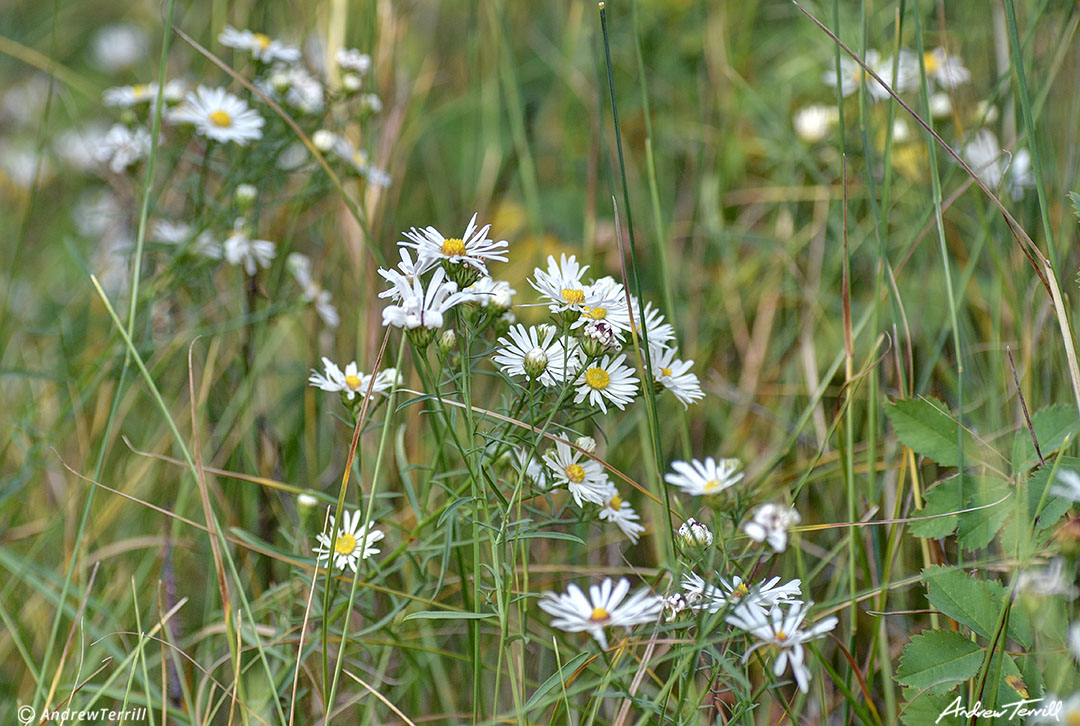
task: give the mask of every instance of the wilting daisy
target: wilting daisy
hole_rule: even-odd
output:
[[[614,523],[633,543],[637,543],[640,535],[645,532],[645,527],[639,523],[640,517],[634,510],[632,506],[615,493],[603,508],[598,515],[600,519]]]
[[[171,123],[189,123],[194,125],[197,132],[213,140],[224,142],[234,142],[243,146],[249,141],[261,138],[264,119],[241,99],[229,93],[223,88],[209,88],[199,85],[195,92],[189,92],[181,105],[169,113],[168,118]]]
[[[575,383],[577,390],[574,400],[576,404],[588,399],[589,405],[599,406],[603,412],[607,412],[607,404],[608,400],[621,410],[636,397],[638,380],[629,366],[625,365],[626,354],[621,354],[613,360],[609,354],[583,370]]]
[[[757,508],[751,520],[745,523],[742,528],[749,537],[756,542],[767,542],[775,552],[783,552],[786,548],[788,530],[800,522],[802,518],[795,509],[778,504],[768,503]]]
[[[688,545],[697,545],[705,547],[712,545],[714,538],[712,533],[708,527],[691,516],[680,526],[677,533],[681,541]]]
[[[132,129],[122,124],[114,124],[100,142],[96,150],[96,157],[98,161],[107,165],[113,173],[122,173],[125,169],[148,155],[151,147],[151,135],[146,129],[139,127]]]
[[[743,479],[743,473],[738,471],[740,463],[738,459],[729,458],[716,461],[711,456],[703,460],[675,461],[671,463],[672,472],[665,475],[665,480],[668,484],[678,487],[687,494],[694,496],[717,494]]]
[[[570,584],[565,594],[545,591],[538,604],[543,611],[554,616],[550,626],[569,632],[588,632],[599,644],[602,649],[607,650],[607,642],[604,628],[608,626],[620,626],[629,629],[638,624],[655,621],[663,608],[663,599],[643,587],[627,598],[631,583],[625,577],[613,585],[611,578],[605,578],[600,585],[590,585],[588,599],[576,584]]]
[[[416,249],[418,257],[446,261],[451,267],[461,265],[481,275],[487,275],[487,261],[492,260],[507,262],[508,241],[489,239],[487,235],[492,225],[477,226],[477,214],[474,213],[462,237],[445,238],[435,227],[429,226],[422,229],[413,228],[403,234],[408,240],[400,242],[401,246]]]
[[[383,309],[383,324],[411,330],[422,328],[433,330],[443,327],[444,314],[462,301],[455,282],[445,281],[445,270],[437,267],[425,287],[418,277],[414,277],[411,282],[399,275],[399,279],[394,280],[395,290],[400,299],[400,305],[390,305]]]
[[[276,246],[274,242],[263,240],[252,240],[245,230],[245,221],[239,217],[235,222],[233,231],[224,242],[223,249],[225,258],[230,264],[243,266],[247,274],[252,276],[256,274],[258,267],[268,268],[276,254]]]
[[[265,63],[270,63],[274,61],[282,61],[288,63],[294,63],[301,58],[301,53],[298,47],[287,45],[262,33],[258,33],[247,30],[239,30],[227,25],[218,38],[219,42],[227,47],[250,52],[253,58]]]
[[[770,645],[780,649],[773,664],[773,674],[779,678],[786,670],[790,661],[791,670],[801,692],[806,693],[809,687],[810,673],[804,662],[805,656],[804,643],[822,637],[839,623],[835,616],[826,617],[804,630],[799,629],[813,603],[792,602],[786,612],[780,604],[767,613],[758,609],[738,606],[726,619],[728,623],[745,631],[759,641],[754,643],[744,655],[744,663],[753,651],[760,647]]]
[[[355,573],[359,562],[381,551],[374,544],[384,539],[383,531],[363,527],[363,516],[360,511],[350,512],[346,510],[342,518],[342,526],[337,529],[336,543],[330,534],[324,532],[317,535],[318,546],[313,550],[320,564],[327,563],[333,558],[333,567],[343,570],[347,567]],[[330,531],[333,532],[335,525],[335,517],[330,515]]]
[[[355,361],[348,363],[343,373],[336,363],[323,356],[324,374],[314,370],[308,380],[310,384],[328,392],[340,392],[350,401],[357,395],[364,396],[371,385],[373,394],[384,394],[400,383],[400,375],[395,368],[388,368],[376,374],[374,384],[370,383],[373,377],[359,370]]]
[[[687,409],[689,404],[694,403],[704,397],[697,375],[689,372],[694,361],[682,361],[676,359],[677,351],[674,347],[664,348],[650,345],[651,358],[654,381],[665,390],[670,391]]]
[[[493,360],[503,372],[512,377],[525,377],[536,380],[546,386],[558,386],[577,373],[583,361],[579,345],[574,339],[561,337],[553,327],[528,327],[518,324],[510,327],[506,336],[498,338],[500,347],[493,356]]]
[[[556,446],[545,454],[544,461],[550,472],[551,480],[555,486],[567,486],[577,505],[582,506],[583,501],[605,506],[616,492],[599,462],[582,454],[561,441],[557,441]]]
[[[214,260],[218,260],[222,259],[224,252],[221,244],[215,239],[213,234],[207,230],[203,230],[195,239],[192,244],[191,251],[196,254]]]
[[[365,75],[371,68],[371,56],[354,49],[339,48],[335,56],[335,59],[338,65],[342,70],[354,72],[360,75]]]

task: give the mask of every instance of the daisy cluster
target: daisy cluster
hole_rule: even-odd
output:
[[[1030,152],[1023,147],[1012,152],[1003,149],[990,125],[998,120],[998,110],[986,100],[969,103],[961,91],[972,83],[973,76],[960,56],[942,46],[921,54],[906,48],[893,55],[886,55],[874,49],[867,50],[862,64],[847,55],[840,56],[839,73],[831,63],[823,73],[822,80],[828,86],[838,88],[841,97],[849,98],[863,86],[872,105],[890,99],[891,95],[882,81],[898,95],[907,96],[913,108],[920,110],[924,107],[917,100],[924,71],[927,81],[929,114],[934,120],[951,122],[939,124],[939,131],[966,124],[974,128],[960,135],[957,145],[960,154],[982,181],[993,190],[1005,189],[1015,201],[1034,183]],[[814,144],[826,139],[838,122],[840,111],[835,105],[813,104],[798,109],[792,118],[795,133],[807,143]],[[922,134],[914,132],[914,124],[902,114],[893,118],[891,132],[892,141],[898,145],[897,163],[902,164],[907,156],[903,151],[924,143]],[[877,80],[864,68],[863,64],[882,80]]]

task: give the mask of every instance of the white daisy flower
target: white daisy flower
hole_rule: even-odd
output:
[[[321,112],[324,107],[324,86],[302,66],[282,66],[278,65],[264,77],[255,80],[255,86],[269,97],[275,100],[281,99],[289,106],[309,115]]]
[[[271,38],[265,34],[253,32],[249,30],[240,30],[227,25],[222,33],[218,36],[218,41],[224,46],[249,52],[254,59],[266,63],[277,61],[288,63],[294,63],[302,58],[299,48],[285,44],[279,40]]]
[[[768,503],[757,508],[751,520],[743,524],[742,530],[755,542],[767,542],[775,552],[783,552],[787,545],[787,533],[790,528],[796,525],[801,521],[801,517],[795,509],[772,503]]]
[[[838,109],[834,106],[828,106],[821,104],[814,104],[795,111],[793,118],[793,127],[798,137],[805,142],[810,144],[820,142],[826,138],[839,117]]]
[[[681,541],[688,545],[696,545],[706,547],[711,546],[714,540],[713,534],[708,527],[691,516],[680,526],[677,533]]]
[[[598,406],[603,412],[607,412],[606,402],[609,401],[621,410],[636,397],[638,380],[631,368],[625,365],[626,354],[621,354],[613,360],[609,354],[583,370],[575,383],[577,390],[574,400],[575,405],[588,399],[589,405]]]
[[[223,88],[209,88],[199,85],[195,92],[189,92],[181,105],[169,112],[168,118],[171,123],[189,123],[194,125],[196,132],[216,141],[225,142],[234,142],[240,145],[246,145],[247,141],[261,139],[264,119],[241,99],[229,93]]]
[[[493,356],[493,360],[503,372],[512,377],[526,377],[538,380],[543,386],[558,386],[576,374],[584,360],[579,345],[574,339],[561,337],[553,328],[526,327],[520,324],[509,327],[506,337],[498,338],[500,348]]]
[[[400,305],[390,305],[383,309],[383,326],[389,325],[410,330],[421,328],[432,330],[442,328],[445,313],[462,301],[455,282],[445,281],[445,270],[437,267],[425,288],[420,279],[414,277],[411,282],[399,274],[400,280],[394,280],[396,295],[400,297]]]
[[[624,501],[616,492],[598,514],[601,520],[609,521],[617,525],[632,543],[637,543],[641,534],[647,529],[639,523],[640,515],[636,513],[631,505]]]
[[[694,361],[682,361],[676,359],[677,351],[674,347],[664,348],[650,345],[651,358],[654,381],[664,389],[671,392],[686,408],[704,397],[698,378],[694,373],[689,372]]]
[[[639,307],[637,298],[632,298],[631,302],[635,318],[636,333],[641,336],[643,326],[647,335],[649,346],[668,347],[675,339],[674,327],[669,323],[665,322],[664,316],[652,305],[651,301],[646,301],[644,308],[644,327],[639,315]]]
[[[718,576],[719,587],[707,583],[696,573],[691,572],[684,576],[682,585],[692,607],[714,613],[730,605],[759,610],[763,614],[767,614],[774,605],[798,600],[801,595],[801,581],[797,579],[779,585],[780,577],[774,577],[767,581],[755,584],[747,584],[738,574],[729,580]]]
[[[359,562],[379,553],[380,549],[374,545],[386,537],[382,531],[363,526],[363,515],[360,511],[350,512],[346,510],[342,519],[342,525],[337,531],[336,543],[330,534],[324,532],[317,535],[318,546],[313,550],[319,564],[329,563],[332,555],[334,568],[343,570],[347,567],[355,573]],[[333,532],[335,525],[335,517],[330,515],[330,531]]]
[[[529,281],[531,286],[550,301],[549,310],[553,313],[558,314],[563,312],[582,313],[591,308],[613,308],[619,304],[617,300],[607,298],[608,286],[587,285],[583,281],[583,276],[589,265],[580,266],[574,255],[568,256],[561,254],[559,262],[550,254],[547,259],[548,267],[546,271],[534,268],[534,279]]]
[[[570,584],[565,594],[544,591],[538,604],[543,611],[554,617],[550,626],[569,632],[588,632],[598,643],[603,650],[608,649],[604,628],[608,626],[620,626],[629,629],[638,624],[656,621],[663,607],[663,599],[643,587],[627,598],[631,583],[624,577],[615,585],[609,577],[599,585],[590,585],[588,599],[576,584]]]
[[[249,276],[254,276],[257,272],[259,267],[268,268],[276,254],[276,246],[274,242],[263,240],[252,240],[244,229],[245,223],[243,218],[237,218],[234,224],[234,229],[224,242],[223,249],[225,259],[232,265],[242,265]]]
[[[343,70],[351,71],[360,75],[365,75],[371,68],[371,59],[370,55],[363,53],[356,49],[339,48],[337,52],[335,58],[339,67]]]
[[[221,245],[207,229],[199,234],[194,241],[192,248],[192,253],[215,260],[221,260],[224,254],[224,251]]]
[[[308,380],[310,384],[324,391],[342,393],[350,402],[356,395],[365,396],[368,387],[372,385],[372,394],[385,394],[400,383],[400,374],[395,368],[387,368],[376,374],[374,384],[370,383],[373,377],[359,370],[355,361],[348,363],[344,372],[330,359],[323,356],[322,360],[325,370],[325,375],[313,369]]]
[[[523,472],[528,480],[536,487],[542,490],[548,489],[548,481],[545,469],[539,462],[524,449],[518,448],[514,450],[514,466],[519,473]]]
[[[1045,568],[1032,569],[1021,572],[1017,580],[1017,590],[1038,597],[1048,597],[1060,595],[1067,600],[1074,600],[1080,592],[1074,583],[1073,578],[1066,577],[1064,573],[1064,558],[1055,556]]]
[[[95,34],[91,43],[92,56],[97,66],[109,72],[114,72],[133,67],[147,55],[149,47],[149,38],[143,29],[130,23],[116,23],[101,27]]]
[[[544,461],[550,472],[550,476],[554,486],[566,485],[579,508],[585,502],[601,505],[607,504],[614,495],[615,490],[601,464],[597,461],[582,454],[561,441],[557,441],[556,446],[545,454]]]
[[[157,220],[154,224],[151,232],[153,240],[166,244],[175,245],[181,245],[190,240],[194,231],[192,225],[184,222],[169,220]]]
[[[970,81],[971,73],[963,64],[962,60],[957,56],[948,54],[944,47],[939,47],[924,54],[924,64],[927,75],[932,77],[935,81],[945,89],[952,90]]]
[[[115,107],[130,108],[143,103],[152,103],[156,100],[158,92],[158,85],[155,81],[151,83],[112,87],[105,90],[102,95],[104,105]],[[183,81],[175,79],[166,82],[163,94],[163,98],[166,104],[180,102],[188,91]]]
[[[377,113],[381,112],[383,108],[383,104],[379,96],[373,93],[363,95],[360,99],[361,106],[365,109],[373,113]]]
[[[340,323],[340,317],[336,307],[333,304],[330,292],[324,289],[306,291],[304,296],[306,301],[313,302],[317,314],[326,325],[331,328],[336,328]],[[310,298],[309,293],[314,293]]]
[[[474,270],[482,275],[488,275],[486,263],[490,260],[506,262],[508,242],[504,240],[497,241],[486,237],[492,225],[476,226],[477,214],[474,213],[462,237],[445,238],[437,229],[431,226],[422,229],[412,228],[404,234],[408,241],[399,242],[401,246],[414,248],[420,258],[443,260],[452,265],[463,265]]]
[[[106,164],[112,172],[117,174],[121,173],[129,166],[144,158],[149,154],[151,145],[151,135],[146,129],[139,127],[132,129],[122,124],[114,124],[101,141],[96,151],[96,157],[99,162]]]
[[[297,252],[291,252],[286,259],[286,267],[294,277],[302,289],[306,290],[319,287],[312,277],[312,265],[310,259],[304,254]]]
[[[587,286],[584,291],[587,300],[596,302],[592,305],[583,305],[580,317],[570,326],[575,330],[596,323],[604,323],[609,327],[618,342],[623,342],[623,333],[631,331],[631,322],[625,293],[622,283],[616,283],[611,277],[606,277]]]
[[[888,97],[888,92],[880,84],[867,74],[856,60],[845,55],[840,58],[840,89],[842,97],[846,97],[857,91],[864,80],[867,84],[867,90],[876,101]],[[891,76],[891,61],[889,65],[889,70],[882,74],[884,70],[880,53],[872,49],[868,49],[864,58],[866,65],[875,71],[884,79],[888,80]],[[823,80],[826,85],[835,87],[837,80],[836,68],[830,62],[830,67],[823,73]]]
[[[839,623],[835,616],[826,617],[804,630],[799,630],[812,603],[794,602],[789,604],[786,613],[779,604],[767,613],[750,607],[738,607],[725,619],[728,623],[745,631],[759,640],[744,654],[744,663],[753,651],[762,646],[771,645],[780,648],[773,665],[773,674],[779,678],[787,669],[788,663],[801,692],[806,693],[809,687],[810,673],[805,663],[804,643],[822,637]]]
[[[676,461],[671,462],[672,473],[665,474],[665,481],[692,496],[696,496],[717,494],[740,481],[744,474],[739,470],[740,463],[738,459],[728,458],[717,461],[707,456],[704,460]]]
[[[394,301],[399,301],[403,298],[401,290],[409,288],[437,264],[436,260],[419,257],[414,262],[410,250],[403,248],[399,248],[401,260],[396,268],[381,268],[377,271],[385,280],[391,284],[390,288],[379,293],[378,298],[389,298]]]
[[[1074,502],[1080,502],[1080,474],[1074,471],[1063,469],[1057,473],[1057,483],[1053,484],[1050,489],[1050,494],[1056,496],[1063,497]]]
[[[1080,621],[1076,621],[1071,624],[1068,630],[1067,643],[1068,650],[1075,660],[1080,661]]]
[[[1031,155],[1027,149],[1020,149],[1014,153],[1008,171],[1006,183],[1011,197],[1014,201],[1019,201],[1023,196],[1025,189],[1032,188],[1035,184]]]
[[[1007,170],[1008,164],[1007,156],[999,146],[996,135],[988,129],[982,128],[973,133],[962,147],[961,155],[982,182],[993,191],[997,191]]]
[[[512,289],[507,281],[497,280],[490,277],[482,277],[462,291],[464,302],[474,303],[500,311],[509,309],[512,305],[512,299],[517,290]]]

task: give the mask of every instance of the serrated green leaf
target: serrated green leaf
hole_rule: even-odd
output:
[[[1032,423],[1043,456],[1047,457],[1061,448],[1067,438],[1072,437],[1080,430],[1080,417],[1075,406],[1062,404],[1056,404],[1039,409],[1031,415]],[[1014,469],[1025,470],[1032,468],[1039,462],[1030,433],[1025,425],[1017,434],[1013,452]]]
[[[1069,196],[1072,203],[1073,209],[1078,218],[1080,218],[1080,195],[1075,192],[1070,191]]]
[[[959,511],[963,506],[960,491],[960,477],[953,477],[939,483],[925,493],[924,508],[911,513],[915,517],[925,517]],[[958,516],[954,515],[910,523],[907,530],[917,536],[927,538],[940,538],[952,534],[957,527]]]
[[[1053,467],[1050,463],[1045,467],[1038,468],[1022,486],[1025,493],[1020,499],[1022,510],[1014,505],[1015,516],[1011,517],[1001,533],[1001,546],[1007,554],[1014,555],[1018,549],[1018,543],[1025,551],[1030,552],[1043,546],[1049,537],[1049,529],[1057,524],[1073,504],[1069,499],[1050,495],[1047,489],[1050,484],[1049,477]],[[1058,467],[1058,471],[1069,469],[1080,471],[1080,459],[1072,457],[1061,457]],[[1039,511],[1037,521],[1034,514]],[[1038,510],[1041,502],[1042,509]]]
[[[1004,587],[999,583],[974,577],[959,568],[934,566],[924,569],[922,574],[928,589],[928,600],[933,607],[987,639],[993,636],[1006,595]],[[1009,615],[1008,636],[1025,647],[1030,646],[1031,640],[1030,624],[1025,614],[1017,607]]]
[[[992,541],[1014,509],[1014,498],[1009,496],[1013,491],[1007,482],[989,478],[969,478],[964,481],[965,508],[982,507],[976,510],[959,515],[958,542],[965,550],[974,550],[984,547]]]
[[[950,705],[955,698],[949,696],[924,692],[920,692],[904,689],[905,696],[907,701],[900,716],[901,722],[909,726],[925,726],[929,724],[938,724],[938,726],[959,726],[963,720],[958,716],[953,715],[942,717],[940,716]]]
[[[904,687],[939,694],[946,693],[958,684],[971,678],[977,673],[983,658],[983,649],[955,631],[943,630],[929,630],[914,636],[902,652],[897,673],[897,682]]]
[[[957,466],[960,462],[958,443],[958,422],[948,411],[943,403],[926,397],[899,399],[884,406],[899,440],[918,454],[925,456],[944,466]],[[965,429],[963,436],[965,459],[970,460],[976,449],[973,437]]]

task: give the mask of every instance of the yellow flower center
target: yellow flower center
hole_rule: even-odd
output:
[[[564,472],[569,481],[576,484],[581,483],[585,477],[585,472],[582,466],[575,464],[571,464],[565,467]]]
[[[775,639],[781,642],[787,640],[788,636],[785,632],[781,630],[775,634]]]
[[[444,256],[462,256],[466,255],[466,247],[464,241],[459,238],[449,238],[444,241],[441,246],[441,251]]]
[[[265,49],[270,45],[271,39],[267,35],[260,33],[254,33],[253,36],[253,40],[257,43],[260,48]]]
[[[583,313],[585,317],[595,320],[602,320],[606,318],[607,312],[605,308],[599,307],[594,307],[585,309]]]
[[[614,510],[619,511],[622,507],[623,502],[620,496],[615,494],[609,503],[609,507]]]
[[[601,368],[595,367],[587,370],[585,374],[585,381],[588,386],[597,390],[602,390],[608,387],[610,380],[609,374]]]
[[[672,376],[672,371],[671,369],[666,367],[662,367],[661,370],[661,376],[664,377],[668,377]]]
[[[345,378],[345,382],[347,386],[350,390],[356,391],[360,387],[362,383],[361,379],[357,376],[353,375],[347,375]]]
[[[606,609],[599,607],[593,609],[590,617],[590,621],[597,622],[605,621],[610,618],[610,613]]]
[[[149,94],[150,88],[148,84],[139,84],[133,86],[132,89],[133,95],[138,98]]]
[[[924,54],[924,64],[926,73],[931,74],[935,72],[939,69],[938,57],[932,52],[928,52]]]
[[[564,301],[569,304],[582,304],[585,299],[584,291],[580,289],[573,289],[565,288],[561,290],[561,296]]]
[[[353,535],[345,533],[340,533],[335,544],[335,552],[340,555],[347,556],[353,553],[357,545],[357,541]]]
[[[219,109],[214,111],[209,114],[209,119],[215,126],[222,127],[229,127],[232,123],[232,118],[228,112]]]
[[[715,491],[721,488],[721,482],[717,479],[711,479],[704,484],[703,489],[706,493],[710,493]]]
[[[732,594],[735,599],[738,599],[748,594],[749,590],[744,583],[739,583],[734,589]]]

